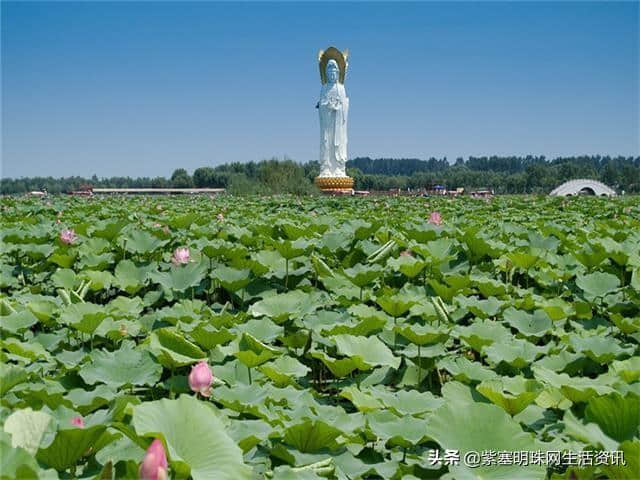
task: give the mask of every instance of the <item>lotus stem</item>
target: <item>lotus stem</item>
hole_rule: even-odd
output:
[[[421,381],[422,372],[421,361],[421,347],[419,343],[418,345],[418,388],[420,387]]]
[[[252,382],[251,369],[250,367],[246,367],[248,368],[248,373],[249,383],[251,386]]]

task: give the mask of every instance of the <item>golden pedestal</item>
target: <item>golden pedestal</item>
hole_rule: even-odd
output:
[[[349,177],[316,177],[314,180],[314,184],[325,193],[352,194],[354,182],[353,178]]]

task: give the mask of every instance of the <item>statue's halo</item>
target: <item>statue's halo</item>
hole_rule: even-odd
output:
[[[319,52],[318,57],[321,80],[322,84],[327,84],[326,71],[326,66],[329,60],[335,60],[340,70],[339,77],[339,82],[344,85],[346,71],[348,67],[348,57],[349,53],[347,49],[343,52],[334,47],[330,47],[325,50]]]

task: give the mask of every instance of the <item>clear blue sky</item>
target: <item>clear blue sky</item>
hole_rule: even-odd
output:
[[[316,52],[331,45],[352,51],[346,86],[350,98],[349,157],[449,157],[476,155],[542,154],[548,156],[583,154],[639,155],[638,59],[639,3],[552,2],[410,3],[65,3],[2,2],[2,176],[9,177],[41,175],[168,176],[179,166],[191,171],[201,166],[286,156],[302,162],[318,158],[319,128],[315,105],[320,88]]]

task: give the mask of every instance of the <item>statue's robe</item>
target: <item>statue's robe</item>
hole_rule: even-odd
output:
[[[320,155],[321,177],[346,177],[347,145],[347,124],[349,101],[343,85],[338,82],[333,84],[327,83],[322,87],[320,95],[319,108],[321,135]]]

